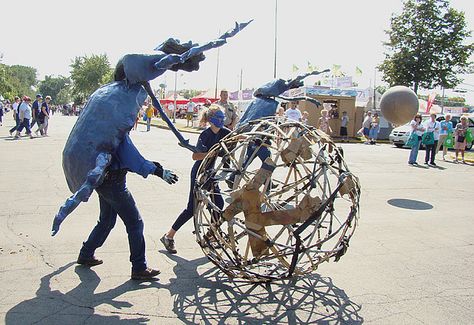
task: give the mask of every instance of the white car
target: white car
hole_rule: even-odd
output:
[[[399,148],[404,147],[409,147],[405,145],[411,133],[411,129],[410,122],[406,124],[393,129],[389,136],[389,141],[394,145]],[[468,119],[468,124],[471,131],[474,135],[474,119],[470,117]],[[454,128],[460,120],[460,116],[452,116],[451,120]],[[474,144],[474,141],[466,144],[466,150],[471,150]],[[444,116],[438,116],[436,121],[441,121],[445,119]],[[423,117],[422,123],[424,123],[428,120],[429,116]]]

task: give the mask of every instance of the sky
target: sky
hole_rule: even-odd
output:
[[[218,89],[238,90],[242,79],[243,88],[257,87],[273,79],[275,47],[275,3],[277,3],[276,36],[277,78],[289,78],[294,76],[292,68],[294,64],[304,73],[308,63],[322,70],[338,64],[347,75],[354,75],[354,80],[362,87],[383,84],[380,73],[375,73],[375,67],[383,61],[385,49],[382,42],[388,40],[385,32],[390,26],[390,16],[401,12],[402,0],[371,1],[367,0],[354,1],[346,0],[257,0],[201,0],[161,1],[85,0],[81,1],[57,0],[2,0],[2,13],[0,35],[0,52],[3,56],[2,62],[9,65],[17,64],[36,67],[40,81],[46,75],[69,76],[70,65],[74,57],[95,54],[107,54],[113,67],[123,54],[136,53],[152,54],[155,47],[169,37],[201,43],[213,39],[234,26],[235,21],[255,20],[219,50],[208,51],[199,71],[177,73],[177,89],[192,89],[211,90]],[[465,12],[468,29],[474,30],[474,7],[471,0],[451,0],[451,7]],[[165,83],[168,90],[174,90],[175,72],[167,72],[152,82],[155,89],[161,83]],[[469,91],[463,95],[474,105],[474,75],[466,75],[463,85],[458,86]],[[311,85],[317,77],[309,77],[306,82]],[[355,76],[356,67],[363,71],[361,76]]]

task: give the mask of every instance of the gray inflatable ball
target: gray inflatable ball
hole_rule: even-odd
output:
[[[419,110],[419,103],[417,95],[410,89],[404,86],[395,86],[388,89],[382,96],[380,104],[381,112],[385,119],[394,124],[398,125],[402,125],[412,120]]]

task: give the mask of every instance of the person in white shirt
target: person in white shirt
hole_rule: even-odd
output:
[[[10,135],[12,136],[13,132],[17,130],[20,124],[20,122],[18,112],[18,107],[20,103],[20,99],[19,97],[15,97],[15,101],[12,105],[13,116],[15,120],[15,126],[9,130]]]
[[[425,123],[425,126],[426,132],[433,132],[434,142],[433,144],[425,145],[426,149],[425,162],[426,165],[436,166],[435,160],[436,150],[440,135],[440,124],[436,119],[436,114],[434,114],[434,113],[430,115],[430,119]]]
[[[30,138],[33,138],[30,127],[30,121],[32,117],[32,110],[30,104],[31,100],[28,96],[24,96],[23,99],[22,103],[19,105],[18,109],[18,113],[20,121],[20,124],[18,128],[17,127],[17,132],[15,136],[15,140],[20,138],[20,134],[24,127],[26,130],[26,134],[30,136]]]
[[[288,119],[291,120],[300,122],[302,118],[302,114],[300,110],[298,109],[296,105],[294,105],[287,110],[286,110],[285,114]]]
[[[187,104],[186,107],[186,112],[187,128],[191,122],[191,126],[193,126],[194,108],[195,110],[196,105],[191,99]]]
[[[170,115],[169,118],[174,118],[175,110],[174,104],[173,103],[169,103],[171,104],[168,104],[168,110]]]

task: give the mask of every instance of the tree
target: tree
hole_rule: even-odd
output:
[[[70,88],[71,81],[69,78],[61,76],[57,77],[49,76],[45,76],[45,79],[39,83],[38,91],[44,96],[48,95],[52,97],[53,103],[64,103],[57,101],[59,92],[65,88]]]
[[[12,100],[14,96],[29,95],[27,96],[34,97],[34,90],[37,83],[36,74],[36,69],[31,67],[24,66],[18,65],[9,66],[4,64],[0,64],[0,91],[5,98]]]
[[[179,94],[185,98],[188,99],[190,99],[200,94],[202,92],[198,90],[186,89],[182,89],[184,90],[179,91]]]
[[[165,93],[167,85],[163,83],[161,83],[159,84],[160,92],[160,98],[163,99],[165,98]]]
[[[391,85],[399,85],[412,86],[416,94],[419,87],[429,89],[438,86],[451,89],[461,82],[458,75],[467,72],[473,67],[469,59],[474,50],[474,43],[464,44],[471,35],[471,31],[466,28],[464,13],[449,7],[449,2],[445,0],[407,0],[404,4],[403,12],[399,15],[392,15],[390,30],[386,31],[390,41],[383,43],[388,49],[383,62],[378,68],[384,73],[383,79]]]
[[[110,66],[108,58],[106,54],[95,55],[80,57],[76,57],[71,64],[71,79],[73,82],[72,95],[76,103],[82,103],[98,88],[102,85],[111,81],[112,81],[113,71]]]

